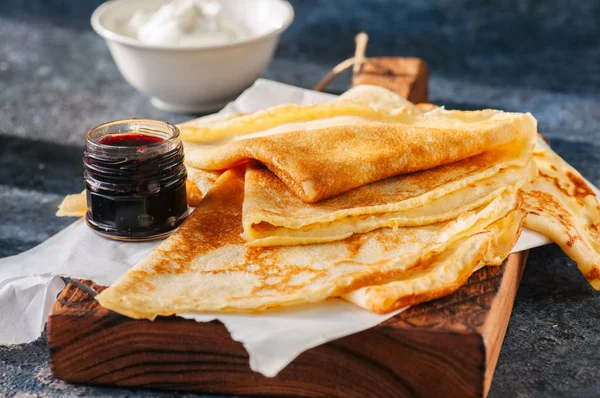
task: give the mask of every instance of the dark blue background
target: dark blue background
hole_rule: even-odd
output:
[[[554,148],[596,185],[600,185],[599,121],[600,65],[600,1],[565,1],[557,0],[511,1],[442,0],[430,1],[352,0],[293,0],[297,20],[283,36],[279,51],[264,77],[311,88],[331,66],[353,54],[353,36],[362,29],[370,34],[368,55],[396,55],[417,56],[426,60],[431,68],[430,101],[450,107],[469,109],[488,107],[531,112],[538,118],[540,131],[549,137]],[[131,116],[161,118],[178,123],[191,115],[175,115],[156,110],[120,77],[103,41],[89,28],[89,16],[100,1],[74,0],[0,1],[0,258],[29,249],[66,226],[71,220],[54,218],[54,210],[64,194],[81,191],[81,154],[85,129],[107,120]],[[518,295],[490,395],[494,397],[600,396],[600,372],[600,295],[590,288],[573,263],[554,245],[532,250]],[[45,337],[34,343],[15,347],[0,347],[0,394],[41,393],[51,396],[74,394],[97,396],[142,395],[165,396],[169,394],[67,385],[52,378],[48,370]],[[348,83],[347,75],[330,86],[333,92],[343,91]]]

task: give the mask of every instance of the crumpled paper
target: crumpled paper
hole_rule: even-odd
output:
[[[110,285],[118,279],[132,266],[147,255],[160,242],[128,243],[109,240],[96,235],[80,219],[38,246],[26,252],[0,260],[0,344],[5,345],[31,342],[40,336],[51,308],[57,296],[64,286],[61,276],[92,280],[101,285]],[[201,322],[218,319],[227,327],[233,339],[243,343],[250,356],[250,368],[266,376],[273,377],[302,352],[329,341],[373,327],[400,312],[382,315],[372,313],[339,299],[333,299],[320,303],[303,305],[256,314],[179,314],[183,317]],[[254,85],[220,112],[252,112],[282,103],[296,103],[303,104],[330,100],[333,96],[266,80],[258,80]],[[525,230],[514,251],[519,251],[549,243],[548,237]]]

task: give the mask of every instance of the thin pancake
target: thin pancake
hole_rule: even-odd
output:
[[[197,207],[221,174],[219,171],[206,171],[197,169],[187,166],[186,168],[188,174],[186,184],[186,192],[188,205],[195,207]]]
[[[461,161],[429,170],[393,177],[366,185],[337,196],[312,204],[308,204],[299,199],[274,175],[264,168],[253,166],[247,172],[243,215],[244,237],[251,246],[292,245],[332,241],[346,238],[354,233],[361,233],[387,226],[411,226],[443,221],[490,201],[508,186],[519,186],[535,177],[535,166],[530,160],[535,137],[535,131],[530,137],[517,145],[513,143]]]
[[[517,192],[508,192],[482,207],[464,214],[451,221],[415,228],[388,228],[357,235],[343,241],[315,245],[269,248],[247,248],[240,236],[242,229],[242,217],[241,210],[244,192],[244,170],[234,169],[223,174],[206,197],[179,230],[161,244],[117,282],[97,296],[97,300],[106,308],[134,318],[153,318],[158,315],[169,315],[185,312],[218,311],[256,311],[279,306],[318,301],[363,287],[393,281],[459,240],[480,233],[481,229],[501,218],[518,206]]]
[[[550,150],[536,148],[534,156],[539,169],[539,177],[523,188],[524,208],[528,213],[525,223],[525,227],[546,235],[561,247],[565,253],[577,263],[580,270],[592,286],[596,289],[600,289],[600,206],[594,192],[586,183],[580,174],[566,163],[556,154]]]
[[[401,123],[366,123],[287,133],[246,139],[212,147],[186,146],[187,163],[194,167],[207,170],[221,170],[230,168],[252,159],[259,161],[282,180],[290,190],[305,202],[312,203],[369,183],[393,176],[431,168],[461,160],[518,140],[525,134],[536,131],[536,121],[531,115],[506,113],[492,110],[465,112],[437,109],[424,114],[406,116]]]
[[[416,105],[394,92],[384,87],[372,85],[359,85],[350,89],[338,97],[334,102],[343,103],[349,103],[379,109],[398,110],[404,108],[402,112],[416,114],[422,113]]]
[[[352,88],[334,101],[312,104],[282,104],[250,114],[223,119],[209,125],[193,122],[179,125],[182,137],[185,141],[205,144],[234,139],[260,132],[273,129],[281,125],[303,123],[312,121],[344,117],[352,117],[363,120],[395,122],[404,120],[406,115],[422,113],[415,105],[391,91],[381,87],[365,85]]]
[[[85,190],[78,194],[73,194],[65,196],[65,197],[59,205],[57,211],[55,215],[59,217],[83,217],[87,210],[87,201],[86,194]]]
[[[521,225],[526,213],[522,210],[513,210],[505,217],[492,224],[480,233],[458,241],[442,253],[432,258],[425,264],[408,273],[400,280],[381,285],[365,287],[344,295],[343,298],[361,307],[374,312],[385,313],[422,302],[431,300],[451,294],[464,285],[475,269],[484,265],[499,265],[509,254],[520,235]]]
[[[215,146],[221,144],[225,140],[241,140],[295,131],[305,131],[337,126],[358,125],[373,122],[372,117],[386,115],[393,119],[404,120],[408,115],[421,113],[420,109],[402,97],[382,87],[365,85],[352,88],[330,103],[314,104],[282,104],[250,114],[220,114],[205,116],[179,125],[180,130],[185,131],[200,139],[184,142],[187,154],[193,159],[201,156]],[[182,137],[186,141],[186,133]],[[380,117],[376,121],[383,121]]]

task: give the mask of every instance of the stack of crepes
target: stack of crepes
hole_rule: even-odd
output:
[[[227,311],[252,312],[339,296],[367,310],[383,313],[449,294],[461,287],[477,267],[502,264],[519,237],[522,225],[551,237],[571,256],[594,287],[600,287],[599,247],[600,208],[595,196],[578,173],[550,151],[536,147],[537,133],[536,120],[530,115],[492,110],[456,111],[414,105],[384,88],[358,85],[331,103],[279,106],[252,114],[197,120],[180,126],[184,143],[195,210],[185,223],[118,281],[96,297],[103,306],[136,319],[181,313]]]

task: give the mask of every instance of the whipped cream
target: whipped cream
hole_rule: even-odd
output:
[[[142,43],[154,45],[185,46],[206,46],[230,43],[247,37],[246,32],[240,27],[229,21],[223,19],[221,3],[214,0],[173,0],[151,13],[139,11],[134,14],[124,27],[124,34],[137,39]]]

